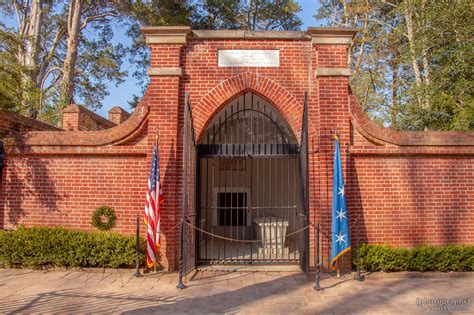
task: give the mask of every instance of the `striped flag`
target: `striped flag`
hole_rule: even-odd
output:
[[[147,265],[150,268],[156,264],[156,251],[159,247],[160,243],[160,208],[163,201],[163,196],[160,179],[158,139],[157,137],[154,147],[150,172],[148,183],[148,189],[146,197],[145,216],[145,223],[147,226],[147,247],[146,251]]]

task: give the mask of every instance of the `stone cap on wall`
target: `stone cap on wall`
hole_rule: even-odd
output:
[[[261,31],[239,30],[193,30],[188,26],[161,26],[151,27],[141,27],[142,33],[145,35],[147,44],[185,44],[188,38],[212,40],[225,39],[276,39],[299,40],[313,40],[313,42],[320,44],[350,44],[357,31],[355,28],[340,28],[310,27],[305,31]],[[313,38],[320,38],[321,40],[315,42]]]

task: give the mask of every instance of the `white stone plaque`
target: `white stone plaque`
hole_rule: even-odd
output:
[[[221,67],[279,67],[280,63],[279,56],[279,50],[218,50],[218,66]]]

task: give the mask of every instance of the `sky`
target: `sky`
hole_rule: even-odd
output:
[[[132,111],[127,103],[132,100],[134,94],[139,95],[141,90],[138,82],[131,75],[134,70],[134,66],[124,60],[121,71],[127,71],[131,74],[124,80],[126,81],[118,86],[111,84],[108,86],[110,94],[104,98],[101,109],[96,110],[96,113],[104,117],[108,116],[108,111],[114,106],[119,106],[128,111]],[[319,0],[296,0],[302,9],[299,15],[303,23],[301,30],[305,30],[310,26],[321,26],[314,17],[319,6]],[[122,42],[124,44],[129,45],[131,41],[124,33],[120,33],[120,30],[116,30],[116,35],[114,41]],[[2,16],[1,21],[10,27],[16,27],[18,23],[13,19],[7,19]],[[85,30],[87,33],[87,28]]]
[[[125,82],[117,87],[115,85],[109,86],[110,95],[104,99],[102,108],[98,109],[96,113],[106,118],[108,110],[114,106],[120,106],[126,110],[129,111],[128,101],[132,100],[133,94],[140,94],[140,88],[137,81],[132,77],[125,78]],[[296,1],[302,9],[299,15],[303,23],[302,30],[306,30],[310,26],[320,26],[314,17],[319,6],[319,0],[298,0]],[[124,62],[123,70],[133,73],[133,65]],[[131,42],[125,35],[118,36],[118,40],[122,40],[125,42]]]

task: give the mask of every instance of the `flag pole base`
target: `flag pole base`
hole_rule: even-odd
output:
[[[363,275],[357,274],[354,276],[354,280],[359,281],[364,281],[365,277]]]
[[[182,289],[181,290],[186,288],[186,286],[182,283],[177,283],[179,284],[175,287],[178,289]]]
[[[313,290],[318,291],[324,291],[324,289],[318,284],[317,284],[313,286]]]
[[[141,277],[142,275],[138,269],[134,272],[133,276],[136,277]]]

